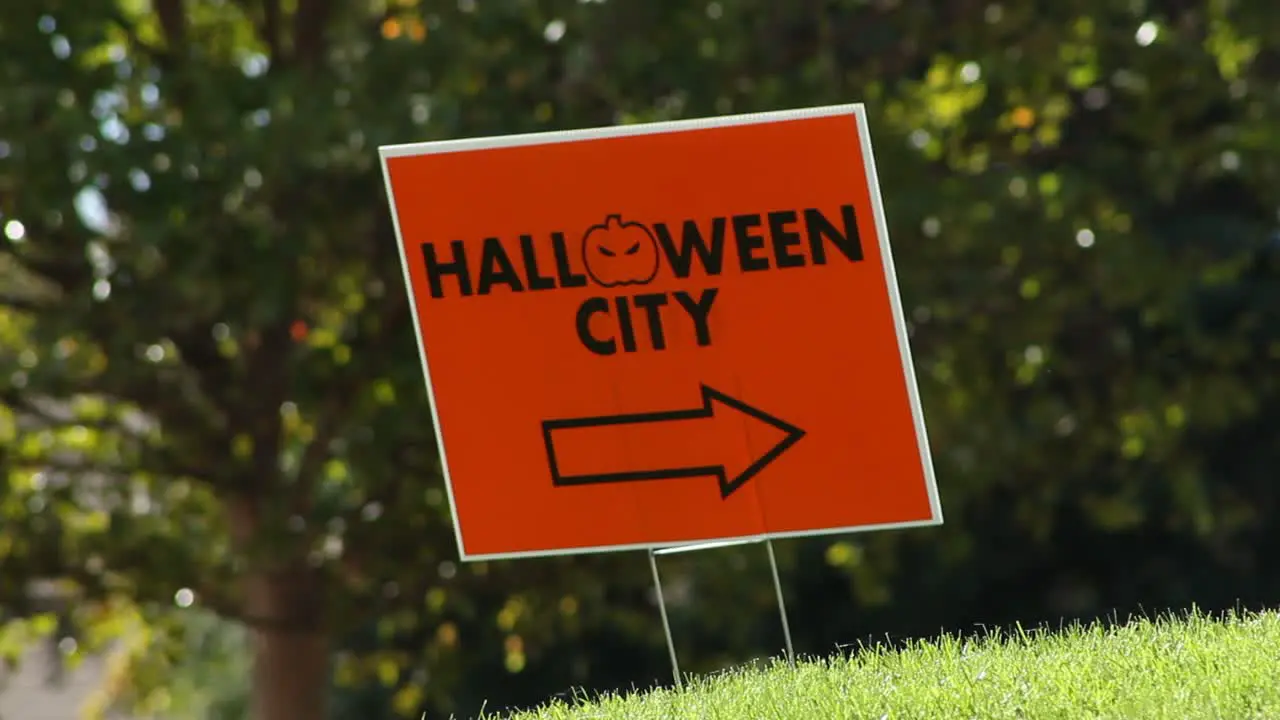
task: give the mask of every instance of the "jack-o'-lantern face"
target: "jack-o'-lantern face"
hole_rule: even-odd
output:
[[[657,245],[649,229],[643,224],[623,221],[620,215],[609,215],[604,223],[589,228],[583,238],[583,258],[588,274],[598,284],[604,287],[647,284],[653,280],[657,273],[659,262]]]

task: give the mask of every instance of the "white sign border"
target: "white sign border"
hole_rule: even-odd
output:
[[[466,562],[591,554],[637,550],[706,549],[776,539],[825,536],[943,525],[942,510],[892,254],[864,104],[852,103],[721,116],[569,130],[445,140],[380,146],[378,150],[410,309],[431,411],[460,560]],[[826,529],[698,539],[671,543],[616,545],[471,555],[466,551],[454,497],[443,434],[411,280],[399,215],[387,163],[392,158],[643,135],[837,116],[850,114],[856,119],[879,244],[900,353],[931,510],[930,519]]]

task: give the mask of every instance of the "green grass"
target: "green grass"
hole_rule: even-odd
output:
[[[1136,621],[1122,626],[1076,626],[1057,632],[1025,632],[965,640],[951,638],[915,643],[903,650],[866,650],[844,657],[800,663],[795,670],[780,662],[764,670],[731,672],[687,683],[683,691],[666,690],[548,705],[538,710],[511,716],[513,720],[674,719],[754,720],[761,718],[836,720],[860,718],[899,720],[1093,718],[1136,720],[1220,718],[1224,720],[1280,719],[1280,614],[1232,614],[1217,620],[1194,612],[1187,617]]]

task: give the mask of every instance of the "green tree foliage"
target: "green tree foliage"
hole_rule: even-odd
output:
[[[1240,588],[1242,578],[1277,577],[1266,418],[1277,416],[1275,223],[1280,24],[1270,0],[1056,3],[460,0],[456,4],[331,0],[53,0],[12,4],[0,15],[0,603],[18,617],[31,579],[60,579],[77,600],[73,621],[90,649],[106,638],[144,632],[124,700],[173,706],[167,669],[200,630],[183,615],[185,599],[245,624],[259,637],[248,703],[257,718],[322,717],[331,673],[343,685],[387,687],[387,705],[405,713],[475,709],[485,697],[527,703],[574,684],[625,686],[663,673],[642,557],[602,557],[458,566],[374,148],[383,144],[832,103],[866,101],[948,522],[937,530],[784,547],[803,647],[886,627],[931,632],[941,623],[1031,614],[1090,614],[1109,604],[1187,598],[1178,563],[1203,561],[1216,588]],[[771,594],[753,548],[666,561],[686,666],[693,671],[773,649]],[[1256,597],[1277,592],[1275,580],[1250,580]],[[798,158],[788,174],[834,158]]]

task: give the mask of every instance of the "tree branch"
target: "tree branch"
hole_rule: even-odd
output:
[[[34,395],[23,393],[13,387],[0,388],[0,403],[18,412],[34,418],[40,423],[51,429],[65,427],[80,426],[107,432],[118,431],[132,437],[140,437],[139,433],[129,428],[122,422],[109,418],[94,420],[78,418],[70,411],[64,414],[57,413],[48,405],[42,404]],[[49,404],[59,404],[60,400],[49,400]]]
[[[312,634],[317,630],[315,617],[291,618],[257,616],[242,610],[243,601],[227,588],[235,586],[217,573],[206,582],[200,582],[201,574],[182,571],[189,568],[181,568],[172,580],[177,584],[189,587],[195,593],[197,604],[223,618],[241,623],[251,629],[283,634]],[[110,577],[115,574],[130,576],[139,568],[155,564],[156,560],[127,552],[122,556],[109,558],[103,571],[91,573],[82,562],[66,556],[60,544],[39,553],[39,577],[71,581],[78,589],[74,596],[75,601],[106,598],[110,593]],[[172,607],[170,597],[146,593],[138,599],[139,603],[154,602],[163,607]],[[5,598],[16,601],[23,598]]]
[[[332,11],[332,0],[299,0],[299,6],[294,18],[294,46],[297,59],[304,68],[313,69],[321,61],[325,48],[325,33]]]
[[[68,378],[52,377],[43,380],[38,394],[9,389],[0,398],[20,409],[30,408],[35,416],[55,427],[76,425],[97,426],[104,430],[124,433],[139,443],[138,449],[142,457],[137,468],[164,475],[183,476],[210,481],[210,470],[199,470],[199,460],[210,456],[206,448],[170,447],[167,443],[163,449],[150,445],[140,433],[129,429],[122,423],[83,421],[51,414],[47,408],[35,405],[41,396],[58,400],[79,395],[100,397],[111,403],[124,403],[136,407],[139,412],[164,426],[189,428],[204,425],[204,419],[194,408],[185,406],[180,402],[181,396],[170,383],[166,383],[156,372],[115,378],[98,386],[85,386]],[[85,464],[68,470],[87,471],[96,468],[108,473],[117,469],[97,465]]]
[[[230,405],[230,388],[234,387],[232,362],[220,353],[211,332],[189,327],[185,332],[168,332],[169,339],[177,349],[181,360],[195,376],[200,390],[222,414],[227,415]]]
[[[186,25],[184,0],[154,0],[153,5],[156,12],[170,52],[176,54],[185,46],[186,36]]]
[[[122,480],[137,472],[170,477],[187,477],[197,480],[202,478],[200,469],[188,466],[184,467],[166,453],[156,452],[146,452],[145,457],[155,458],[154,465],[145,459],[125,465],[108,464],[92,460],[73,460],[45,455],[35,458],[9,458],[10,466],[39,471],[64,473],[69,476],[82,476],[93,474]]]
[[[313,491],[319,479],[320,472],[329,454],[329,448],[333,440],[337,436],[343,418],[346,414],[352,400],[352,393],[335,390],[321,410],[317,419],[313,438],[304,451],[297,472],[297,486],[295,490],[294,512],[305,516],[310,513],[313,502]]]
[[[277,323],[262,329],[260,344],[250,352],[246,366],[247,395],[241,398],[229,430],[233,432],[248,432],[253,440],[251,475],[242,479],[247,484],[242,490],[250,490],[256,494],[270,493],[272,477],[277,476],[281,445],[281,428],[280,409],[289,395],[287,365],[291,341],[287,323]]]
[[[270,51],[272,66],[282,60],[280,42],[281,44],[282,18],[280,0],[262,0],[264,16],[264,29],[265,40]]]
[[[83,287],[92,276],[92,270],[79,242],[67,232],[48,231],[41,239],[49,243],[51,251],[46,257],[38,257],[33,253],[24,255],[20,262],[25,269],[40,278],[57,286],[60,292],[66,293],[77,287]],[[80,251],[73,254],[72,250]]]
[[[260,0],[261,6],[261,18],[257,17],[256,7],[253,0],[234,0],[235,3],[252,23],[263,42],[267,45],[271,66],[274,67],[283,60],[281,48],[281,9],[279,0]]]
[[[338,386],[332,389],[329,400],[319,413],[314,438],[305,450],[299,465],[295,505],[295,511],[304,515],[309,512],[313,491],[323,464],[329,455],[329,446],[340,430],[342,422],[356,398],[359,384],[370,375],[377,376],[380,367],[364,365],[361,372],[348,374]],[[389,328],[401,327],[409,318],[408,306],[398,294],[384,305],[375,322],[378,329],[375,334],[363,333],[358,335],[348,344],[354,355],[387,361],[390,338]]]
[[[0,294],[0,307],[23,312],[35,314],[42,310],[42,305],[36,302],[32,298],[8,294]]]

